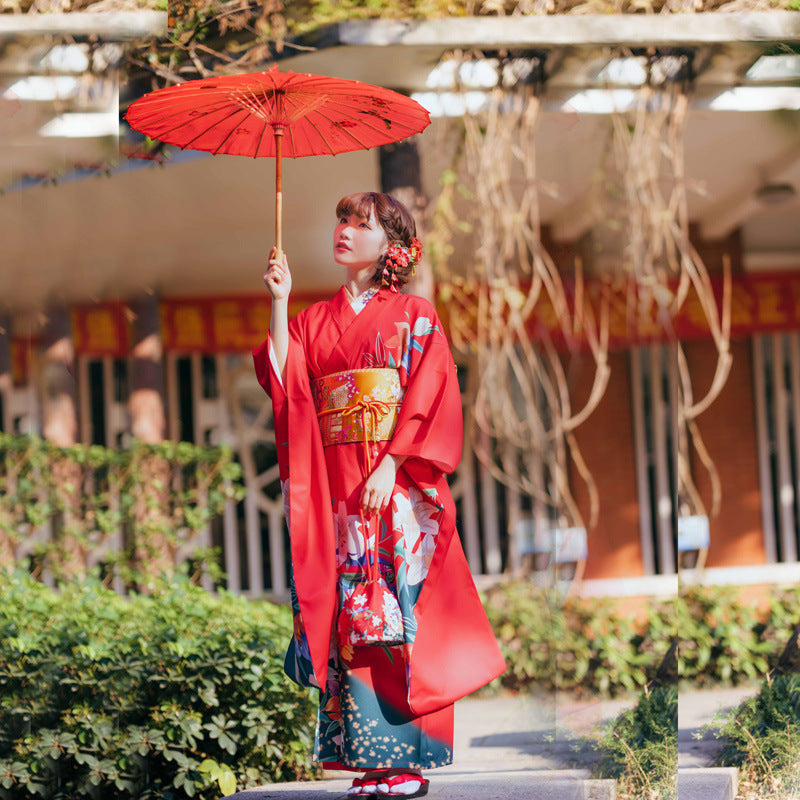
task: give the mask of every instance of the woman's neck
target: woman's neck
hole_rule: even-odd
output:
[[[345,286],[347,290],[354,299],[373,286],[372,280],[375,270],[374,265],[354,272],[348,271]]]

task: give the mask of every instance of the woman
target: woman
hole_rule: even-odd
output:
[[[286,658],[286,672],[299,683],[321,689],[314,758],[327,768],[364,772],[347,793],[380,797],[419,797],[428,791],[420,770],[452,763],[453,702],[504,672],[505,666],[476,593],[455,527],[455,509],[445,476],[456,468],[461,455],[462,429],[460,397],[453,361],[434,308],[425,300],[398,292],[411,275],[422,251],[410,213],[390,195],[360,192],[339,201],[333,243],[334,261],[346,270],[345,284],[329,302],[314,304],[287,322],[291,275],[286,257],[272,252],[264,280],[273,300],[269,336],[253,353],[258,380],[272,398],[281,477],[291,536],[295,633]],[[354,646],[361,635],[349,626],[358,616],[370,578],[383,594],[376,646]]]

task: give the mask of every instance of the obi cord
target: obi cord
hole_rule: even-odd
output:
[[[312,382],[312,390],[324,446],[363,441],[367,474],[372,472],[372,460],[370,443],[392,439],[403,395],[397,368],[372,368],[343,371],[320,377]]]

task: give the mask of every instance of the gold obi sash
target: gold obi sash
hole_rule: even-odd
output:
[[[368,471],[372,471],[369,442],[385,441],[392,439],[404,393],[400,383],[398,370],[390,367],[348,370],[326,375],[312,381],[311,386],[324,446],[362,441],[364,445]]]

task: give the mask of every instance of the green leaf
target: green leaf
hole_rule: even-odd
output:
[[[224,767],[224,773],[219,777],[218,782],[220,789],[224,796],[230,795],[235,793],[237,788],[237,782],[233,771],[226,767]]]

